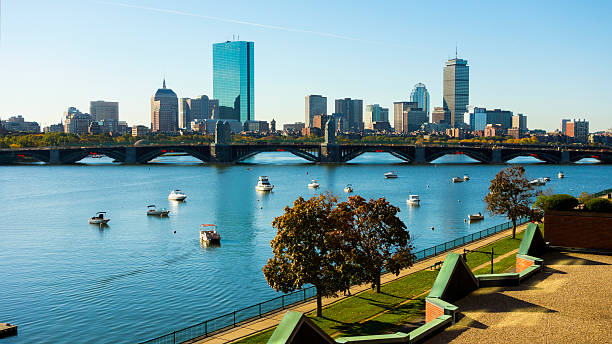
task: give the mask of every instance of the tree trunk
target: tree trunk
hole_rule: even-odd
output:
[[[317,292],[316,296],[317,300],[317,317],[322,317],[322,298],[320,293],[317,287]]]
[[[382,272],[378,271],[376,283],[376,292],[379,293],[380,293],[381,283],[381,273]]]
[[[512,238],[515,238],[516,234],[516,218],[513,218],[512,221],[513,225]]]

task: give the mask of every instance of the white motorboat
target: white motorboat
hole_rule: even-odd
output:
[[[563,172],[559,172],[558,174],[558,178],[560,179],[564,178],[564,173]]]
[[[389,172],[384,173],[384,177],[388,179],[395,178],[399,177],[396,175],[395,171],[391,171]]]
[[[313,179],[311,183],[308,184],[308,188],[315,188],[315,189],[319,187],[321,185],[317,182],[318,181]]]
[[[470,177],[468,175],[464,175],[463,177],[464,181],[466,181],[470,180]]]
[[[453,177],[452,180],[453,183],[459,183],[465,181],[461,178],[457,177]]]
[[[267,176],[259,176],[259,178],[257,186],[254,188],[258,191],[272,191],[274,187],[274,185],[270,184]]]
[[[550,180],[550,177],[543,177],[543,180],[547,182],[551,181]]]
[[[349,184],[344,188],[344,192],[347,193],[351,193],[353,192],[353,188],[351,184]]]
[[[95,216],[91,217],[89,220],[89,224],[94,224],[103,225],[107,224],[110,220],[109,218],[105,218],[104,215],[107,212],[97,212]]]
[[[409,198],[407,199],[407,203],[413,206],[419,206],[420,204],[420,200],[419,195],[409,195]]]
[[[529,183],[530,185],[537,186],[542,186],[546,184],[546,182],[545,178],[536,178],[538,179],[531,180]]]
[[[158,209],[157,209],[155,205],[148,205],[147,215],[164,217],[162,216],[168,216],[168,215],[170,211],[164,208]]]
[[[183,201],[187,198],[187,195],[180,190],[172,190],[168,197],[168,200]]]
[[[484,218],[484,214],[483,216],[480,212],[477,214],[468,214],[468,219],[471,221],[479,220],[483,220]]]
[[[200,230],[200,242],[205,245],[219,245],[221,237],[219,233],[217,233],[216,229],[216,225],[212,224],[203,224],[202,223],[201,228],[205,230]]]

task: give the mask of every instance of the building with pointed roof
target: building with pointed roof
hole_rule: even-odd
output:
[[[173,90],[166,87],[166,82],[164,77],[162,88],[158,89],[151,99],[151,130],[154,132],[174,132],[178,130],[178,98],[176,94]]]

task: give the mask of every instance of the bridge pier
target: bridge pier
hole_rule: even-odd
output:
[[[413,164],[426,164],[427,162],[426,158],[425,157],[425,148],[423,147],[415,147],[415,152]]]
[[[125,152],[125,159],[124,163],[129,164],[137,164],[136,151],[136,147],[126,147]]]
[[[338,163],[342,162],[340,150],[340,146],[337,144],[330,144],[325,143],[321,144],[320,163]]]
[[[51,164],[58,165],[62,163],[60,157],[60,151],[56,149],[50,149],[49,154],[49,164]]]
[[[212,158],[214,158],[215,162],[220,163],[233,163],[232,154],[232,148],[230,145],[217,143],[210,144],[210,153]]]
[[[563,150],[565,151],[561,151],[561,158],[560,163],[563,164],[567,164],[571,163],[570,157],[570,153],[571,152]]]
[[[499,149],[492,149],[491,152],[491,157],[490,164],[501,164],[503,163],[502,158],[502,151]]]

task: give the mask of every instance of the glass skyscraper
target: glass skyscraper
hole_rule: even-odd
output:
[[[238,120],[242,122],[254,120],[254,43],[243,41],[225,41],[227,42],[213,44],[213,97],[219,101],[219,119],[231,119]]]
[[[423,83],[417,83],[411,92],[410,97],[410,102],[417,102],[421,108],[427,115],[429,118],[430,99],[429,101],[430,96],[428,91]]]
[[[463,123],[463,117],[469,103],[469,67],[466,60],[455,58],[447,61],[444,68],[443,79],[443,108],[450,112],[450,125],[453,127],[461,127]]]

